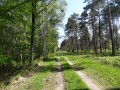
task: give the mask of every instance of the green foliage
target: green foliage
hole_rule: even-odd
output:
[[[4,55],[0,55],[0,68],[3,67],[8,67],[16,65],[16,62],[13,60],[11,60],[13,59],[9,57]]]
[[[32,13],[31,0],[17,0],[19,1],[13,0],[2,0],[0,4],[1,4],[0,7],[2,11],[0,13],[0,54],[2,55],[6,55],[12,58],[18,63],[25,64],[29,61],[30,54],[30,50],[31,37],[32,33],[31,32],[32,20],[31,15]],[[60,25],[65,13],[64,14],[65,5],[62,5],[65,3],[64,0],[58,0],[60,1],[53,0],[49,1],[39,0],[38,0],[34,3],[36,3],[35,8],[36,8],[35,11],[35,32],[33,38],[33,44],[34,44],[32,52],[33,56],[32,58],[35,59],[36,57],[45,56],[43,55],[47,56],[49,53],[54,52],[57,46],[58,34],[56,26]],[[64,11],[61,13],[62,9]],[[4,63],[5,65],[5,62]]]

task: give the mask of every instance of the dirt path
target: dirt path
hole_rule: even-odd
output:
[[[21,75],[19,78],[17,78],[9,86],[4,88],[4,89],[1,90],[20,90],[20,89],[22,90],[23,89],[23,86],[26,86],[26,84],[25,83],[27,83],[27,79],[28,79],[28,77],[22,77]],[[22,87],[21,86],[22,86]],[[21,88],[20,87],[21,87]]]
[[[73,62],[72,64],[66,57],[64,57],[69,64],[74,70],[77,74],[83,81],[88,87],[90,90],[100,90],[102,89],[98,87],[93,81],[94,80],[92,80],[86,75],[82,72],[77,70],[76,69],[74,65],[73,66]]]
[[[64,80],[61,66],[60,57],[58,57],[58,58],[57,66],[58,64],[57,68],[58,70],[56,77],[56,81],[55,90],[65,90],[64,85]]]

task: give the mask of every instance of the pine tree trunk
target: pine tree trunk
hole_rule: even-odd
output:
[[[96,34],[95,21],[95,17],[94,6],[94,2],[93,0],[92,11],[92,22],[93,34],[93,40],[94,50],[94,54],[97,54],[97,41],[96,43],[97,39],[96,41],[97,37],[96,39]]]
[[[102,53],[102,33],[101,28],[100,24],[101,26],[100,16],[99,14],[99,35],[100,43],[99,41],[100,47],[100,53]]]
[[[108,5],[109,17],[109,24],[110,34],[112,46],[112,55],[115,55],[115,45],[113,36],[113,32],[111,20],[111,14],[110,9],[110,5]]]

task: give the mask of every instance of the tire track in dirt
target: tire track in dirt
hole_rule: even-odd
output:
[[[86,75],[82,72],[77,70],[76,69],[76,68],[73,63],[68,60],[68,58],[64,57],[65,59],[68,63],[73,69],[80,78],[80,80],[81,78],[86,85],[87,85],[90,90],[103,90],[95,84],[92,79],[91,79]]]
[[[58,57],[57,66],[57,68],[58,72],[57,70],[56,81],[55,90],[65,90],[64,81],[62,69],[60,59],[59,55]]]

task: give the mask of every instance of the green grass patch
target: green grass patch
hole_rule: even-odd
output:
[[[49,84],[45,81],[47,77],[48,79],[51,74],[51,72],[54,68],[56,58],[55,60],[55,58],[51,58],[46,61],[47,62],[41,62],[40,65],[42,63],[43,67],[41,67],[37,70],[36,71],[35,76],[30,79],[29,82],[28,86],[24,89],[27,90],[31,90],[29,89],[34,90],[40,90],[41,89],[47,84]],[[52,86],[48,88],[54,88]]]
[[[88,88],[79,77],[70,66],[64,58],[61,58],[62,69],[63,69],[64,74],[66,83],[65,86],[66,90],[90,90]]]
[[[25,74],[25,76],[23,73],[22,77],[25,78],[25,82],[15,83],[13,87],[15,86],[15,90],[42,90],[42,88],[47,87],[45,86],[49,84],[49,89],[52,90],[53,90],[54,86],[54,77],[55,75],[53,74],[56,74],[51,72],[55,69],[55,64],[56,58],[54,57],[52,57],[47,60],[45,61],[40,60],[42,61],[36,61],[38,62],[38,66],[37,64],[30,68],[30,71],[28,71],[28,73],[31,72],[33,74],[31,75],[30,76]],[[10,86],[9,86],[4,90],[12,90],[14,89],[10,89],[11,83]],[[51,79],[52,82],[50,82]],[[50,77],[50,80],[49,79]]]
[[[98,82],[99,82],[100,85],[106,88],[120,88],[120,69],[115,67],[111,66],[111,64],[105,65],[107,64],[102,64],[97,61],[93,60],[92,61],[89,56],[89,59],[84,58],[86,57],[82,55],[78,56],[69,55],[67,56],[70,60],[71,61],[78,67],[81,69],[81,67],[84,72],[85,72],[95,80]]]
[[[81,55],[79,56],[87,59],[92,60],[93,60],[93,61],[103,65],[110,65],[115,68],[120,68],[120,56],[102,56],[88,55]]]

